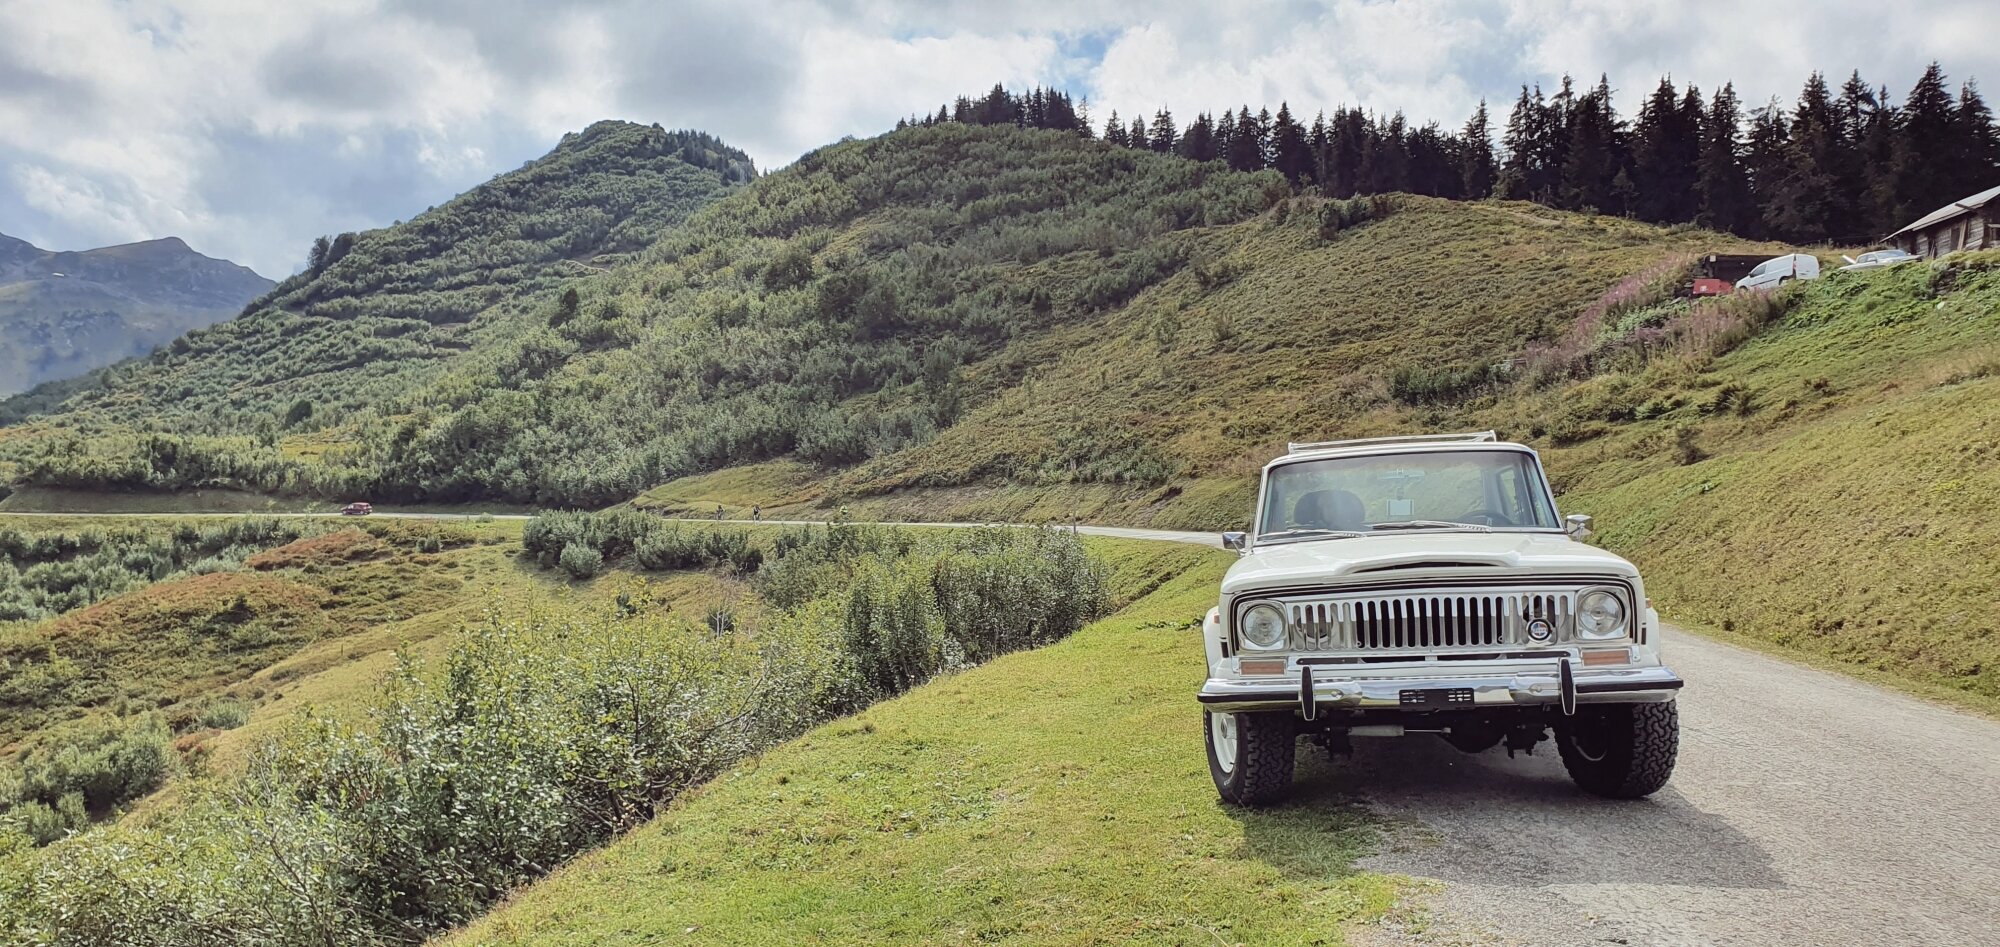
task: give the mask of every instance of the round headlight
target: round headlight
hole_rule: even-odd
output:
[[[1239,636],[1245,647],[1271,651],[1284,645],[1286,638],[1286,625],[1283,613],[1278,607],[1268,604],[1257,604],[1246,610]]]
[[[1579,637],[1594,639],[1606,639],[1619,637],[1625,634],[1627,622],[1627,612],[1624,602],[1616,593],[1601,589],[1585,592],[1579,599],[1576,620]]]

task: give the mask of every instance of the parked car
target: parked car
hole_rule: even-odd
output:
[[[1773,288],[1789,280],[1806,280],[1817,279],[1820,275],[1820,264],[1818,258],[1810,254],[1790,254],[1767,260],[1753,268],[1750,273],[1734,283],[1735,291]]]
[[[1241,551],[1202,627],[1209,673],[1200,691],[1211,776],[1222,799],[1239,805],[1267,804],[1285,795],[1292,780],[1297,737],[1307,735],[1335,756],[1350,752],[1352,738],[1430,735],[1470,754],[1504,745],[1511,757],[1553,737],[1566,770],[1581,788],[1604,797],[1636,799],[1661,789],[1674,769],[1679,733],[1675,697],[1683,681],[1661,661],[1660,625],[1636,568],[1625,559],[1587,543],[1589,516],[1560,517],[1535,451],[1484,433],[1297,444],[1265,466],[1251,532],[1224,533],[1224,545]]]
[[[1918,260],[1919,258],[1901,249],[1883,249],[1864,253],[1858,258],[1842,256],[1849,264],[1839,268],[1839,271],[1863,271],[1888,267]]]
[[[362,516],[371,515],[373,511],[371,504],[366,502],[353,502],[343,507],[340,512],[342,516]]]

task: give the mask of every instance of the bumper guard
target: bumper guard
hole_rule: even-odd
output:
[[[1410,697],[1448,691],[1456,695],[1450,702],[1461,707],[1560,705],[1567,714],[1578,704],[1660,702],[1672,700],[1684,682],[1666,666],[1605,669],[1577,669],[1564,659],[1551,663],[1547,670],[1473,676],[1368,678],[1347,677],[1310,667],[1301,668],[1297,681],[1209,679],[1199,692],[1198,700],[1207,711],[1232,712],[1294,709],[1309,721],[1328,709],[1434,710],[1431,702]]]

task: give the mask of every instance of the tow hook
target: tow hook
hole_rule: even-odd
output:
[[[1300,686],[1300,713],[1303,720],[1310,722],[1316,720],[1317,714],[1317,703],[1311,667],[1301,667]]]
[[[1569,659],[1565,657],[1559,659],[1560,708],[1564,716],[1574,716],[1577,705],[1577,690]]]

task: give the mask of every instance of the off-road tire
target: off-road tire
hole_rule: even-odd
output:
[[[1605,704],[1579,706],[1576,715],[1557,724],[1555,734],[1561,758],[1574,783],[1589,793],[1613,799],[1636,799],[1652,794],[1664,786],[1673,772],[1678,750],[1679,730],[1676,704],[1672,701],[1657,703]]]
[[[1295,718],[1287,711],[1238,713],[1233,715],[1236,723],[1235,758],[1227,763],[1219,759],[1214,714],[1204,710],[1203,722],[1212,779],[1223,801],[1240,806],[1256,807],[1270,805],[1282,799],[1288,792],[1293,779],[1298,732]]]

